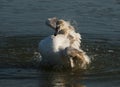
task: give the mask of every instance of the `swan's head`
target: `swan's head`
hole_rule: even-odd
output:
[[[56,36],[58,34],[67,34],[69,31],[74,29],[70,24],[69,22],[62,19],[58,19],[55,17],[53,18],[49,18],[46,23],[48,26],[52,27],[55,31],[54,35]]]
[[[56,36],[58,34],[65,34],[69,33],[69,32],[72,28],[69,22],[68,22],[64,20],[61,19],[56,22],[56,26],[54,35]]]

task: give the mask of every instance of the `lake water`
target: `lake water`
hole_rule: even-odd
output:
[[[0,87],[120,87],[120,1],[118,0],[61,0],[0,0]],[[38,50],[38,44],[40,40],[48,36],[53,33],[52,29],[45,25],[45,21],[50,17],[54,17],[54,16],[70,21],[76,27],[78,32],[82,34],[82,47],[92,59],[92,63],[90,67],[87,71],[83,72],[61,71],[42,70],[37,68],[39,64],[35,58],[35,54]]]

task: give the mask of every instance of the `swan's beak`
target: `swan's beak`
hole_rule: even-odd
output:
[[[60,29],[60,26],[56,26],[54,36],[55,36],[59,33]]]

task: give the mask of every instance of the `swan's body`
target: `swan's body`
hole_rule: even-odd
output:
[[[80,34],[75,32],[74,27],[72,26],[67,22],[63,20],[59,20],[57,21],[61,23],[58,23],[59,27],[59,31],[57,28],[58,32],[57,30],[54,35],[51,35],[40,41],[39,45],[39,49],[42,56],[42,59],[41,63],[44,64],[56,66],[71,66],[72,68],[75,67],[75,66],[77,62],[79,66],[84,69],[90,62],[90,59],[89,58],[82,49],[80,49],[81,38]],[[55,28],[52,24],[51,26],[55,29]],[[57,27],[57,22],[56,25]]]
[[[45,62],[50,64],[51,65],[60,65],[58,64],[62,65],[60,64],[64,65],[63,64],[62,58],[60,58],[61,51],[65,49],[65,48],[70,46],[70,44],[69,39],[65,38],[64,35],[58,35],[56,36],[52,35],[48,37],[41,41],[39,45],[40,52],[43,58],[42,62]]]

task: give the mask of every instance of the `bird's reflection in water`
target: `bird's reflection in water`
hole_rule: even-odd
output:
[[[79,76],[75,77],[77,76],[66,74],[67,73],[63,74],[65,73],[60,74],[62,73],[57,74],[59,73],[55,74],[52,74],[51,76],[51,80],[50,78],[52,87],[85,87],[87,86],[83,85],[84,84],[79,81],[81,81]]]

